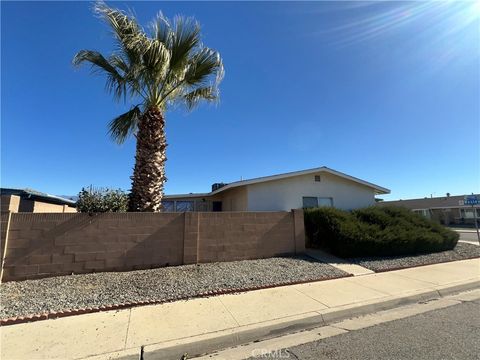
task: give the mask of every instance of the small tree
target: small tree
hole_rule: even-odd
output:
[[[82,188],[78,196],[77,207],[77,212],[90,213],[119,212],[126,212],[128,208],[129,195],[120,189],[96,188],[91,186],[87,188]]]

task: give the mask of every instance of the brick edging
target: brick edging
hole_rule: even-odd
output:
[[[352,273],[345,275],[325,278],[309,280],[305,280],[258,286],[239,288],[222,289],[206,291],[192,296],[181,296],[174,298],[163,300],[152,300],[122,303],[75,309],[68,309],[64,310],[38,314],[0,319],[0,326],[5,326],[51,319],[55,319],[70,316],[94,313],[104,311],[117,310],[148,305],[155,305],[190,299],[210,297],[210,296],[230,294],[251,291],[274,288],[284,286],[310,283],[349,277],[353,277]]]
[[[399,267],[395,267],[387,269],[377,270],[368,269],[373,271],[376,273],[381,273],[385,272],[401,270],[406,269],[415,268],[432,265],[446,263],[458,261],[468,260],[475,259],[480,259],[480,256],[475,256],[471,257],[467,257],[462,259],[447,260],[435,262],[409,266]]]

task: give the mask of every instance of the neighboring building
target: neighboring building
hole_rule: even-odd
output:
[[[75,201],[57,196],[52,195],[40,192],[30,189],[22,189],[0,188],[1,202],[1,212],[11,211],[12,212],[25,212],[46,213],[53,212],[57,213],[76,212]]]
[[[292,209],[323,206],[330,206],[342,209],[353,209],[373,205],[375,205],[375,194],[389,194],[390,190],[368,182],[325,167],[321,167],[312,169],[234,182],[229,184],[217,183],[212,185],[212,191],[208,193],[172,195],[165,195],[163,202],[163,211],[168,212],[199,211],[288,211]]]
[[[460,196],[450,196],[430,198],[413,199],[393,201],[385,201],[376,203],[379,206],[399,206],[407,208],[428,218],[437,221],[442,224],[447,225],[474,225],[474,209],[476,209],[477,214],[477,218],[480,218],[480,206],[473,207],[470,205],[464,205],[464,195]]]

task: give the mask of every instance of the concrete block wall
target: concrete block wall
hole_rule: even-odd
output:
[[[8,212],[1,212],[0,215],[0,252],[2,264],[3,264],[4,254],[5,248],[6,250],[6,245],[7,235],[11,218],[11,212],[7,211]]]
[[[3,276],[2,281],[19,280],[75,273],[134,270],[169,265],[177,265],[183,263],[183,231],[184,215],[180,213],[162,214],[119,213],[115,214],[98,214],[91,216],[87,214],[21,213],[12,213],[3,267]]]
[[[217,213],[199,213],[198,254],[197,262],[210,262],[239,260],[270,257],[277,255],[294,254],[295,250],[293,219],[292,213],[286,212],[219,212]]]
[[[291,212],[171,213],[112,213],[88,215],[84,214],[46,213],[42,214],[28,213],[11,213],[6,247],[3,240],[7,235],[2,233],[2,248],[5,254],[2,264],[2,281],[21,280],[80,273],[112,271],[123,271],[202,262],[227,261],[261,258],[304,252],[303,212],[299,209]],[[2,225],[6,219],[2,214]]]

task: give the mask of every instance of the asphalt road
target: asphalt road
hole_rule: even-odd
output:
[[[398,359],[405,360],[432,359],[436,360],[453,359],[480,359],[480,299],[475,302],[469,302],[386,323],[313,342],[287,349],[283,349],[271,354],[262,356],[263,359],[294,359],[299,360],[348,359]]]

